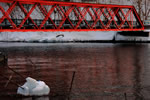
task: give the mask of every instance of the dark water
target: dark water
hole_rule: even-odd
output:
[[[39,80],[44,80],[51,89],[50,95],[42,97],[21,97],[16,94],[17,86],[11,83],[9,83],[7,87],[4,87],[8,80],[0,75],[0,100],[62,100],[150,100],[150,44],[117,44],[83,43],[79,43],[75,44],[71,43],[65,44],[35,44],[11,43],[13,44],[5,43],[0,43],[0,51],[6,52],[8,55],[8,65],[13,69],[21,74],[25,77],[29,76]],[[26,81],[14,73],[6,67],[0,67],[0,73],[8,77],[13,76],[12,81],[22,85]],[[71,82],[73,74],[75,71],[75,75],[72,87],[71,92],[69,92],[71,86]]]

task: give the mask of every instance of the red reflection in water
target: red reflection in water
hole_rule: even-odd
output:
[[[146,52],[147,49],[145,45],[111,45],[105,46],[98,44],[94,46],[90,46],[93,44],[84,45],[86,44],[74,45],[56,45],[55,46],[35,47],[27,47],[11,48],[7,49],[8,53],[8,65],[16,71],[23,75],[25,77],[30,76],[36,79],[45,81],[49,85],[51,89],[50,98],[53,98],[55,100],[65,100],[68,98],[69,90],[71,83],[73,71],[76,72],[71,93],[69,99],[72,100],[121,100],[125,98],[123,93],[127,93],[128,100],[132,100],[139,97],[136,92],[140,93],[140,89],[137,89],[140,87],[141,75],[143,71],[143,67],[142,63],[144,63],[144,59],[142,57],[143,52]],[[13,84],[9,83],[6,89],[4,86],[7,80],[0,76],[0,91],[0,95],[15,95],[17,87]],[[2,68],[1,73],[7,76],[13,75],[12,81],[22,85],[26,81],[15,74],[11,71],[6,68]],[[146,54],[145,57],[146,59]]]

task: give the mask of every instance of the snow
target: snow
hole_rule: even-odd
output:
[[[150,39],[149,37],[145,37],[129,36],[125,36],[117,34],[116,33],[115,31],[90,31],[84,32],[84,31],[82,32],[0,32],[0,41],[3,42],[19,42],[17,41],[22,42],[61,42],[65,41],[69,42],[78,41],[84,41],[101,40],[111,40],[115,37],[116,40],[148,40]],[[146,30],[144,31],[150,32],[150,30]]]
[[[38,81],[30,77],[27,77],[26,80],[25,84],[23,86],[19,87],[18,86],[17,94],[20,94],[26,96],[37,96],[48,95],[50,91],[50,88],[45,84],[46,83],[42,81]]]
[[[150,32],[150,29],[146,29],[143,31],[147,32]]]
[[[101,40],[111,40],[115,37],[116,40],[150,40],[150,38],[148,37],[144,37],[130,36],[126,36],[120,35],[115,33],[118,33],[114,31],[90,31],[84,32],[84,31],[82,32],[0,32],[0,42],[19,42],[17,41],[22,42],[63,42],[68,41],[66,42],[80,41],[84,41]],[[145,30],[145,32],[150,32],[150,30]]]
[[[114,36],[117,33],[113,31],[107,32],[108,31],[101,32],[103,31],[88,31],[86,32],[1,32],[0,35],[0,41],[22,41],[22,42],[26,41],[28,42],[37,41],[41,42],[46,41],[50,42],[59,41],[75,41],[92,40],[112,40]]]

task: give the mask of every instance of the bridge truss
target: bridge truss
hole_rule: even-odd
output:
[[[58,2],[46,0],[0,0],[0,32],[7,31],[13,32],[16,31],[23,31],[21,32],[30,31],[135,31],[144,30],[144,26],[139,16],[134,7],[134,6],[118,5],[114,5],[94,4],[84,3],[62,2]],[[20,17],[17,16],[22,16]],[[38,16],[43,16],[41,17]]]

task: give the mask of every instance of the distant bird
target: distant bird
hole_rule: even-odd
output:
[[[57,38],[60,37],[64,37],[64,34],[59,34],[55,37]]]

